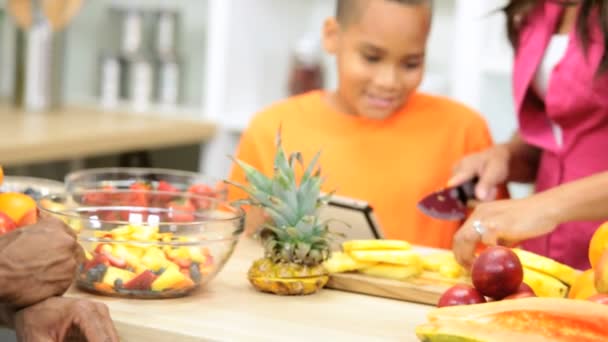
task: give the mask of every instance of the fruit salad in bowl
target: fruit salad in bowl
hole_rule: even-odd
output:
[[[197,173],[178,170],[155,168],[116,167],[112,168],[97,168],[80,170],[67,174],[65,178],[65,184],[68,191],[77,191],[97,189],[114,190],[148,190],[183,193],[226,200],[227,194],[227,189],[224,183],[220,180]]]
[[[244,228],[244,212],[220,200],[183,193],[151,191],[116,190],[87,190],[43,197],[39,202],[39,210],[62,219],[78,233],[78,238],[85,251],[85,260],[81,263],[76,280],[77,288],[98,294],[133,298],[171,298],[184,296],[200,288],[212,279],[222,268],[231,255]]]

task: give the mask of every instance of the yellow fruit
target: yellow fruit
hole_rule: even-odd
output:
[[[513,250],[518,256],[523,266],[556,278],[567,285],[572,285],[580,273],[580,272],[575,269],[549,258],[524,250],[515,248]]]
[[[177,288],[177,285],[190,280],[184,274],[179,271],[179,268],[169,267],[152,283],[151,288],[154,291],[163,291],[167,289],[173,288]]]
[[[572,285],[568,294],[568,298],[573,299],[586,299],[593,295],[597,294],[597,290],[595,289],[594,280],[595,275],[593,269],[589,269],[579,275],[579,276]]]
[[[533,289],[537,297],[549,297],[562,298],[566,297],[568,290],[568,286],[557,279],[548,275],[544,274],[528,268],[524,267],[524,274],[523,281]]]
[[[192,262],[202,263],[204,262],[206,258],[202,253],[200,248],[198,247],[188,247],[189,258],[193,261]]]
[[[424,270],[434,272],[438,272],[441,265],[447,262],[448,260],[453,259],[453,254],[448,252],[442,252],[440,253],[436,253],[422,256],[423,266]]]
[[[372,262],[378,262],[410,266],[414,266],[422,268],[423,262],[421,256],[416,252],[409,250],[356,250],[349,253],[353,258],[359,261]]]
[[[335,273],[355,271],[376,264],[373,262],[366,262],[358,261],[354,259],[349,255],[345,253],[339,252],[333,252],[331,257],[322,264],[329,273]]]
[[[404,280],[418,275],[422,272],[422,268],[415,266],[406,266],[386,264],[379,264],[372,266],[359,270],[360,273],[376,277],[392,279],[400,280]]]
[[[322,265],[312,266],[307,266],[291,263],[274,263],[268,258],[255,260],[248,273],[248,278],[251,284],[260,291],[273,293],[281,295],[305,295],[314,293],[324,286],[327,282],[329,278],[325,269]]]
[[[608,249],[608,222],[605,222],[596,230],[590,241],[588,255],[591,266],[594,270],[604,250]]]
[[[141,259],[141,263],[147,267],[151,270],[156,272],[157,271],[164,267],[166,267],[169,262],[166,258],[163,252],[159,249],[155,247],[150,247]]]
[[[439,275],[449,278],[453,278],[453,279],[461,277],[464,273],[464,269],[457,263],[454,260],[454,264],[449,262],[441,265],[438,271]]]
[[[608,250],[605,250],[598,261],[594,270],[594,282],[595,288],[598,293],[608,293]]]
[[[108,267],[104,275],[102,282],[110,286],[114,286],[117,279],[121,279],[123,284],[129,281],[135,277],[135,273],[122,269],[114,267]]]
[[[319,276],[308,278],[294,278],[290,279],[276,278],[248,278],[251,284],[260,291],[272,293],[279,295],[306,295],[313,294],[326,285],[329,279],[325,274],[324,276]]]
[[[2,212],[11,218],[15,222],[19,222],[26,214],[32,210],[36,210],[36,203],[34,199],[27,195],[21,193],[11,192],[6,192],[4,193],[0,193],[0,212]]]
[[[407,250],[411,249],[411,245],[408,242],[400,240],[352,240],[343,242],[342,247],[344,252],[348,252],[356,250]]]

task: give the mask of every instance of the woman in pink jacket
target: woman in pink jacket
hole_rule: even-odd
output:
[[[476,244],[519,243],[526,249],[581,269],[589,268],[587,253],[590,238],[601,222],[593,221],[608,218],[608,173],[591,176],[608,170],[608,56],[605,49],[608,44],[608,1],[580,0],[512,0],[505,9],[510,37],[516,52],[513,77],[514,98],[518,115],[519,129],[510,142],[463,159],[455,168],[451,184],[457,184],[478,175],[480,179],[476,189],[477,197],[484,201],[464,224],[454,238],[454,251],[458,260],[465,265],[471,265]],[[491,202],[497,185],[508,181],[523,182],[535,182],[536,195],[524,199]]]

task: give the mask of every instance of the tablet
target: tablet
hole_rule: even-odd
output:
[[[321,221],[330,220],[329,227],[332,231],[344,234],[346,240],[359,239],[383,239],[384,235],[382,230],[376,219],[372,206],[365,201],[357,199],[333,195],[329,203],[320,210],[320,217]]]

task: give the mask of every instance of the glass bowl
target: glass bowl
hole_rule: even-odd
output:
[[[221,180],[201,174],[192,172],[177,170],[154,168],[141,168],[117,167],[115,168],[102,168],[86,169],[69,173],[65,178],[65,185],[68,191],[76,191],[96,189],[147,189],[161,191],[189,192],[199,196],[212,197],[222,200],[227,199],[227,187]]]
[[[43,196],[55,193],[63,193],[65,190],[64,183],[57,181],[48,179],[32,177],[14,176],[4,176],[3,182],[0,186],[0,193],[11,192],[16,192],[23,193],[37,200]]]
[[[214,278],[230,257],[244,228],[244,211],[220,200],[183,193],[119,190],[89,190],[42,197],[39,203],[39,209],[63,220],[78,233],[78,239],[85,251],[86,259],[79,266],[76,284],[79,289],[103,295],[145,299],[170,298],[184,296],[200,288]]]

